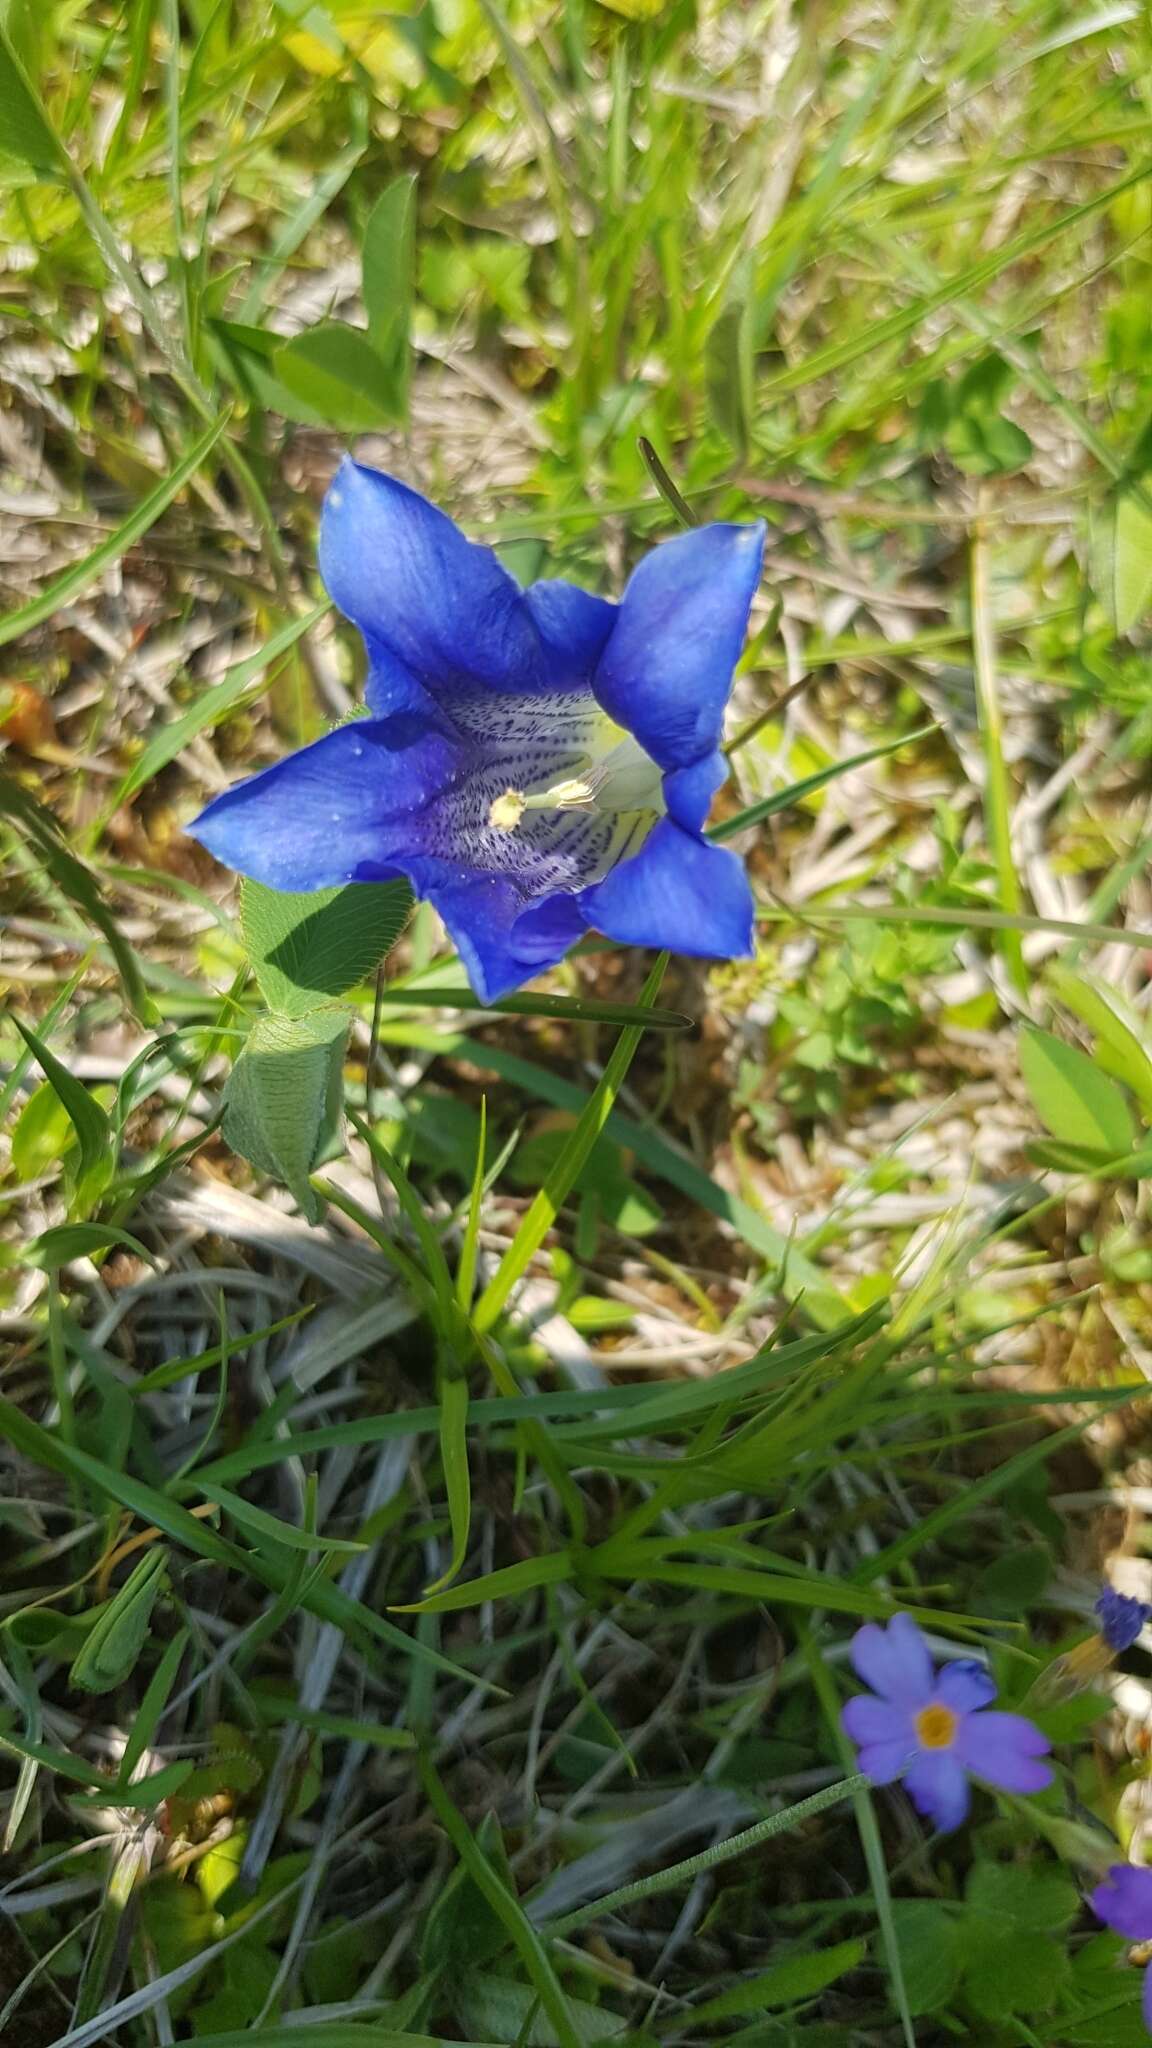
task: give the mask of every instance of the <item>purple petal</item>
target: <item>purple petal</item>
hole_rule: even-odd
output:
[[[967,1815],[970,1798],[965,1772],[953,1753],[944,1750],[919,1753],[904,1775],[905,1787],[918,1811],[931,1820],[940,1831],[947,1831],[958,1827]]]
[[[909,1616],[897,1613],[886,1627],[871,1623],[861,1628],[853,1638],[850,1653],[853,1666],[860,1678],[882,1697],[916,1710],[929,1702],[933,1689],[933,1666],[923,1635]]]
[[[717,747],[734,668],[743,645],[751,602],[759,579],[764,527],[715,524],[684,533],[658,546],[638,565],[625,590],[617,621],[593,681],[594,693],[613,719],[635,734],[646,751],[666,770],[690,765]]]
[[[945,1664],[937,1674],[935,1688],[935,1698],[957,1713],[969,1713],[985,1707],[996,1698],[997,1687],[986,1667],[976,1659],[958,1659]]]
[[[892,1741],[903,1741],[909,1754],[916,1749],[916,1741],[912,1716],[904,1709],[866,1693],[849,1699],[841,1710],[841,1725],[858,1748],[868,1744]]]
[[[380,672],[369,689],[370,709],[394,709],[398,684],[405,673],[435,694],[463,686],[500,685],[507,689],[548,689],[549,681],[539,631],[522,592],[491,549],[468,541],[452,521],[417,493],[387,475],[345,459],[329,491],[321,519],[320,564],[324,583],[337,605],[366,635]]]
[[[1152,1940],[1152,1869],[1118,1862],[1110,1867],[1107,1876],[1091,1895],[1089,1901],[1092,1909],[1104,1923],[1130,1941]],[[1152,1983],[1152,1971],[1147,1980]]]
[[[981,1711],[969,1715],[962,1720],[955,1743],[955,1754],[966,1769],[1000,1789],[1018,1793],[1039,1791],[1053,1782],[1053,1771],[1043,1760],[1050,1753],[1050,1743],[1038,1728],[1025,1717],[1013,1713]]]
[[[621,862],[605,878],[582,892],[580,905],[591,925],[619,943],[671,950],[685,956],[726,959],[749,956],[752,951],[754,904],[742,864],[734,855],[684,831],[667,816],[656,825],[637,854]]]
[[[857,1766],[868,1778],[873,1785],[879,1786],[889,1784],[902,1776],[915,1753],[905,1739],[863,1745],[857,1752]]]

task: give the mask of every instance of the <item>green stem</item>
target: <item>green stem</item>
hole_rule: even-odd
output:
[[[745,1830],[646,1879],[637,1880],[589,1902],[557,1920],[546,1923],[545,1932],[549,1938],[559,1938],[592,1919],[603,1917],[625,1906],[688,1883],[701,1874],[750,1851],[781,1834],[789,1832],[834,1805],[851,1798],[870,1783],[865,1774],[858,1773],[825,1788],[793,1806],[769,1816]]]

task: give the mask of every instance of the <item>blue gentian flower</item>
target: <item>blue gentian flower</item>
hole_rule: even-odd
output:
[[[394,478],[345,460],[328,495],[321,524],[320,565],[329,593],[364,636],[369,662],[366,718],[351,721],[213,801],[189,829],[220,861],[281,891],[302,891],[402,875],[439,910],[479,996],[492,1001],[552,965],[590,928],[622,943],[726,959],[751,952],[754,903],[740,860],[701,836],[711,800],[727,771],[719,746],[723,715],[760,571],[764,527],[715,524],[681,534],[654,549],[634,571],[619,606],[559,580],[520,589],[489,548],[469,542],[445,515]]]
[[[1118,1654],[1132,1647],[1144,1627],[1152,1618],[1152,1607],[1132,1597],[1126,1596],[1106,1586],[1093,1606],[1100,1625],[1100,1635],[1111,1651]]]
[[[850,1654],[855,1670],[873,1692],[851,1698],[842,1710],[842,1726],[858,1749],[859,1768],[878,1786],[901,1778],[916,1808],[943,1831],[959,1826],[970,1808],[968,1774],[1006,1791],[1025,1793],[1041,1790],[1053,1780],[1050,1767],[1040,1760],[1050,1751],[1048,1740],[1030,1720],[1012,1713],[986,1711],[998,1689],[985,1667],[975,1659],[955,1659],[936,1672],[924,1636],[909,1616],[898,1613],[886,1627],[868,1623],[854,1636]]]
[[[1110,1867],[1106,1877],[1091,1895],[1089,1903],[1094,1911],[1105,1924],[1131,1942],[1152,1942],[1152,1869],[1118,1862]],[[1145,2024],[1152,2033],[1152,1969],[1145,1971],[1142,1999]]]

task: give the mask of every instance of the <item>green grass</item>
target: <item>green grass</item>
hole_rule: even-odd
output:
[[[980,2043],[1115,2048],[1144,2039],[1136,1980],[1079,1900],[1129,1825],[1147,1661],[1134,1652],[1120,1693],[1045,1694],[1044,1670],[1082,1635],[1102,1571],[1149,1593],[1140,1497],[1149,1348],[1149,635],[1152,628],[1152,46],[1136,6],[873,4],[436,0],[389,13],[330,0],[6,0],[0,49],[0,874],[0,1814],[0,2034],[25,2048],[307,2039],[317,2048],[436,2042],[813,2048]],[[711,971],[587,944],[541,987],[482,1010],[425,909],[375,972],[407,901],[344,903],[335,955],[295,900],[245,903],[181,829],[207,797],[355,708],[363,651],[326,602],[314,561],[318,504],[340,450],[361,448],[438,499],[524,578],[557,574],[615,594],[640,551],[694,519],[767,519],[767,573],[737,685],[716,833],[745,853],[761,907],[758,957]],[[1056,1745],[1057,1785],[1033,1801],[977,1796],[970,1825],[932,1840],[901,1793],[861,1788],[837,1723],[854,1627],[903,1608],[947,1651],[989,1656],[1005,1705],[1038,1715]]]

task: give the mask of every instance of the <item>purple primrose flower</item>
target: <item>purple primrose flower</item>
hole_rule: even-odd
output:
[[[1094,1612],[1099,1622],[1100,1635],[1111,1651],[1118,1654],[1133,1646],[1147,1622],[1152,1619],[1152,1607],[1132,1597],[1126,1596],[1109,1587],[1105,1587],[1094,1605]]]
[[[320,565],[329,593],[365,637],[368,712],[212,801],[189,829],[220,861],[281,891],[305,891],[402,875],[439,910],[481,999],[494,1000],[552,965],[590,928],[622,943],[727,959],[751,952],[754,904],[740,860],[702,836],[709,805],[726,772],[720,741],[723,715],[760,571],[763,525],[712,524],[667,540],[639,563],[618,606],[563,581],[542,581],[522,591],[488,547],[471,543],[440,510],[391,477],[345,460],[328,494],[321,524]]]
[[[1106,1877],[1091,1895],[1089,1902],[1093,1910],[1104,1923],[1131,1942],[1152,1942],[1152,1869],[1118,1862],[1110,1867]],[[1144,1973],[1142,2001],[1145,2025],[1152,2031],[1152,1968]]]
[[[1053,1780],[1050,1767],[1040,1760],[1049,1752],[1049,1742],[1030,1720],[1012,1713],[986,1711],[998,1688],[982,1664],[974,1659],[956,1659],[935,1672],[924,1636],[909,1616],[898,1613],[885,1628],[873,1623],[860,1628],[853,1640],[850,1654],[855,1671],[873,1690],[848,1700],[842,1712],[842,1727],[858,1748],[859,1767],[877,1786],[902,1778],[916,1808],[943,1831],[957,1827],[968,1814],[969,1774],[1007,1791],[1026,1793],[1041,1790]]]

